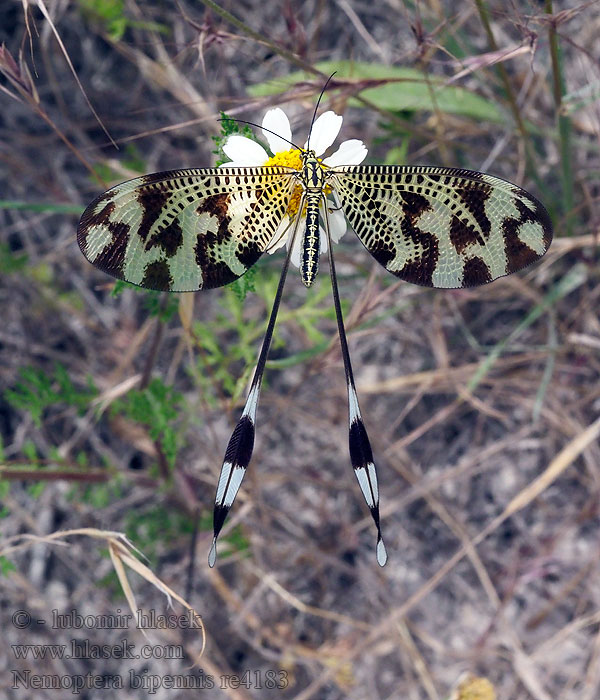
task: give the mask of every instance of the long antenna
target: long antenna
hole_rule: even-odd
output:
[[[325,84],[322,89],[316,104],[313,114],[310,126],[307,142],[307,151],[310,150],[310,138],[312,133],[312,129],[316,118],[316,116],[321,100],[328,85],[337,71],[334,71],[328,78]]]
[[[256,414],[262,380],[285,282],[299,222],[301,217],[297,216],[295,223],[290,244],[282,271],[256,367],[242,414],[230,438],[225,454],[218,482],[213,513],[213,523],[214,537],[208,557],[209,567],[215,566],[217,552],[216,546],[218,536],[223,526],[228,513],[234,501],[252,456],[255,432]]]
[[[275,132],[269,129],[252,122],[234,118],[228,117],[226,118],[220,118],[216,121],[233,121],[237,123],[246,124],[270,133],[285,141],[291,145],[298,150],[303,150],[293,142],[281,136]]]
[[[334,304],[347,385],[349,412],[349,447],[351,462],[365,500],[377,529],[376,557],[379,565],[383,567],[387,560],[387,554],[381,533],[379,509],[379,491],[376,470],[368,435],[361,415],[356,391],[340,301],[335,268],[332,243],[329,226],[326,200],[323,198],[324,221],[328,242],[328,254]]]

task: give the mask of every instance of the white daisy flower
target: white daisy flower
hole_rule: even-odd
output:
[[[301,151],[290,146],[289,142],[293,140],[289,119],[281,108],[273,108],[266,113],[262,121],[263,134],[273,154],[272,158],[261,145],[250,139],[239,135],[231,135],[223,146],[223,151],[232,161],[221,165],[228,167],[274,166],[286,166],[300,170],[302,166]],[[328,111],[319,116],[314,122],[310,137],[310,146],[318,158],[331,146],[341,129],[343,118],[332,111]],[[363,162],[368,152],[363,142],[357,139],[343,141],[335,153],[321,160],[324,165],[333,167],[344,165],[357,165]],[[272,253],[287,243],[292,229],[290,223],[298,213],[301,191],[299,187],[292,197],[288,211],[282,220],[274,237],[275,244],[267,252]],[[330,234],[333,242],[337,243],[347,230],[346,219],[333,192],[335,207],[329,213]],[[290,259],[296,267],[300,266],[302,235],[297,235]],[[327,235],[320,227],[320,249],[322,254],[327,251]],[[302,231],[305,225],[302,220],[299,225]],[[305,213],[300,211],[300,215],[305,221]]]

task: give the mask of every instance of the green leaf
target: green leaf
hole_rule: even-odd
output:
[[[269,369],[276,369],[280,370],[299,365],[303,365],[310,360],[323,355],[327,351],[331,344],[329,340],[324,340],[319,343],[305,350],[294,353],[283,358],[273,359],[268,360],[267,365]]]
[[[183,511],[159,504],[150,503],[146,506],[141,505],[127,513],[125,528],[128,538],[136,543],[155,566],[159,556],[170,550],[175,542],[183,536],[188,536],[194,531],[194,519]]]
[[[79,0],[79,6],[85,18],[100,25],[103,31],[107,33],[109,39],[115,42],[120,41],[129,27],[168,34],[170,30],[167,26],[158,23],[131,19],[125,15],[125,0]]]
[[[98,391],[89,377],[87,379],[87,388],[76,388],[65,368],[57,362],[55,366],[53,375],[48,374],[43,370],[29,366],[20,368],[19,373],[20,378],[16,385],[4,393],[5,399],[16,408],[29,412],[36,426],[41,427],[42,414],[48,407],[69,405],[77,408],[79,412],[83,413],[93,398],[97,395]]]
[[[0,556],[0,575],[6,576],[14,571],[16,571],[16,567],[11,560],[8,559],[4,556]]]
[[[220,111],[221,134],[217,136],[211,136],[216,148],[212,152],[218,156],[214,166],[218,166],[230,161],[229,157],[223,152],[223,146],[231,135],[240,135],[260,143],[249,125],[245,124],[243,125],[234,119],[228,116],[225,112]]]
[[[248,292],[256,292],[256,286],[255,281],[257,272],[256,267],[251,267],[243,276],[235,280],[229,285],[229,289],[234,293],[240,302],[243,302]]]
[[[110,294],[110,296],[115,298],[119,296],[123,293],[125,289],[133,288],[134,286],[131,284],[122,280],[116,280]]]
[[[160,378],[154,378],[144,390],[132,390],[124,397],[114,402],[110,410],[113,415],[120,413],[148,428],[151,438],[160,442],[169,466],[174,466],[179,442],[174,425],[179,415],[179,407],[182,401],[182,395],[174,390],[172,386],[165,385]]]
[[[409,111],[433,111],[437,109],[443,112],[471,117],[472,119],[496,122],[503,122],[507,119],[504,111],[496,104],[477,94],[456,85],[444,85],[447,79],[431,75],[414,68],[348,61],[328,61],[317,64],[316,68],[326,74],[336,73],[336,78],[351,80],[356,83],[359,95],[381,109],[394,112]],[[249,87],[248,93],[254,97],[262,97],[283,91],[297,83],[309,80],[314,81],[314,75],[302,72],[295,72],[283,78]],[[355,107],[364,108],[363,103],[351,98],[348,103]],[[380,85],[372,85],[376,81],[381,81]]]
[[[27,485],[26,490],[30,497],[35,500],[39,499],[44,492],[47,484],[41,480]]]
[[[147,290],[139,287],[135,287],[136,291],[144,294],[144,304],[150,316],[156,316],[161,321],[166,323],[177,313],[179,305],[179,295],[175,294],[166,294],[153,290]]]
[[[4,243],[0,243],[0,273],[4,274],[17,273],[21,272],[27,265],[28,259],[26,254],[16,253],[11,250],[8,244]]]
[[[0,200],[0,209],[19,210],[55,214],[74,214],[81,215],[85,205],[71,204],[40,203],[9,200]]]

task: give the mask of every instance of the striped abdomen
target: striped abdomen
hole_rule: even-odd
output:
[[[320,248],[319,217],[319,209],[324,190],[324,176],[323,169],[313,151],[305,151],[304,164],[302,175],[302,181],[304,186],[306,201],[306,228],[302,242],[302,246],[300,266],[301,279],[306,287],[310,287],[316,278],[318,271]]]
[[[302,243],[302,248],[300,266],[301,279],[306,287],[310,287],[314,281],[318,273],[320,246],[319,219],[319,207],[321,199],[321,192],[311,192],[310,190],[306,192],[306,227]]]

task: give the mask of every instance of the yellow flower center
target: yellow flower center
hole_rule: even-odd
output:
[[[284,166],[298,170],[302,169],[303,163],[300,150],[296,149],[289,149],[291,150],[279,152],[265,162],[263,166]],[[303,191],[301,186],[297,184],[294,188],[287,212],[292,220],[298,212]]]
[[[279,152],[265,162],[263,166],[284,166],[297,170],[301,170],[303,166],[303,162],[300,150],[296,149],[289,149],[291,150]],[[295,217],[298,212],[303,192],[301,184],[294,187],[287,212],[291,220]],[[327,185],[324,188],[324,193],[328,196],[331,192],[331,186]],[[305,214],[305,206],[302,213]],[[319,163],[323,162],[318,158]],[[322,165],[325,169],[328,166]]]
[[[296,149],[291,149],[289,150],[276,153],[273,157],[269,158],[264,164],[266,166],[283,166],[293,168],[297,170],[301,169],[303,163],[300,150]]]

